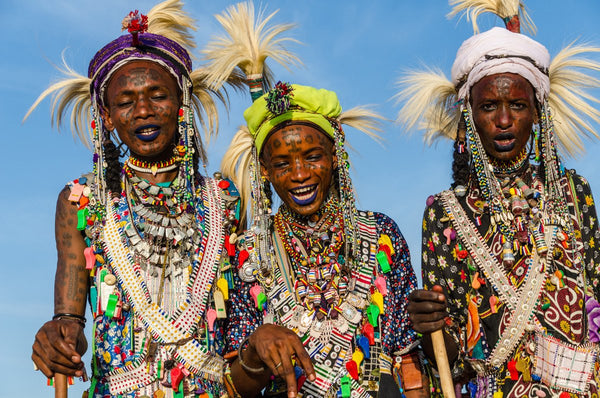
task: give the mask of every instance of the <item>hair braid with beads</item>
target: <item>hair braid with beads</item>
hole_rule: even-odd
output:
[[[103,142],[103,146],[106,164],[106,183],[109,191],[114,195],[120,195],[122,191],[121,184],[121,175],[123,166],[120,161],[120,151],[110,138],[110,134],[107,132]]]
[[[458,127],[457,136],[454,142],[453,148],[452,177],[453,179],[452,188],[455,188],[460,185],[466,187],[468,183],[469,177],[471,172],[470,167],[470,152],[467,150],[465,133],[466,131],[466,124],[463,116],[461,118]]]

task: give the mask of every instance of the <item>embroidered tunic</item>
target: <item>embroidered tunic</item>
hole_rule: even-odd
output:
[[[89,193],[86,176],[67,184],[78,193],[73,199],[85,213],[85,224],[80,228],[95,259],[88,264],[90,271],[90,299],[93,321],[91,396],[98,398],[115,396],[124,397],[152,396],[156,390],[164,391],[174,397],[198,397],[205,393],[218,397],[225,392],[222,382],[222,355],[225,345],[223,337],[225,321],[217,320],[210,331],[207,322],[207,309],[215,307],[211,290],[217,278],[224,275],[219,268],[227,254],[223,247],[223,220],[229,213],[221,203],[221,197],[228,192],[219,188],[214,180],[201,177],[193,205],[195,221],[194,225],[201,237],[199,247],[192,248],[188,265],[179,267],[171,265],[160,268],[150,264],[142,265],[135,262],[132,247],[136,242],[132,236],[122,232],[132,223],[143,239],[143,218],[134,212],[125,195],[107,213],[103,222],[87,210]],[[111,227],[118,231],[116,244],[109,243]],[[120,259],[118,250],[113,246],[120,246],[124,250]],[[180,374],[185,381],[173,380]]]
[[[569,396],[597,396],[599,378],[598,369],[600,365],[593,352],[583,360],[557,348],[563,343],[569,347],[589,345],[590,341],[598,343],[599,307],[597,301],[599,294],[600,259],[598,222],[591,190],[586,180],[572,171],[567,171],[568,178],[563,178],[563,188],[567,195],[568,210],[573,221],[576,244],[582,256],[583,264],[577,262],[568,240],[557,239],[552,248],[548,243],[551,259],[545,269],[545,282],[540,285],[540,291],[534,291],[530,254],[515,252],[515,262],[511,269],[493,269],[506,276],[509,284],[519,293],[539,295],[531,313],[542,328],[534,332],[535,320],[528,323],[524,318],[515,320],[497,288],[498,282],[489,278],[466,244],[464,234],[457,233],[453,220],[459,212],[449,216],[442,193],[430,198],[423,217],[422,264],[423,282],[427,290],[437,284],[442,286],[448,299],[448,311],[453,324],[447,329],[458,344],[459,357],[454,366],[453,373],[454,380],[463,384],[463,393],[467,392],[473,397],[492,396],[495,391],[502,391],[504,398],[520,397]],[[458,203],[492,255],[498,260],[495,264],[501,265],[503,245],[500,232],[490,224],[490,217],[475,181],[471,186],[466,195],[458,198]],[[487,365],[494,348],[505,343],[512,335],[516,335],[515,350],[509,351],[506,359],[497,367]],[[590,362],[591,380],[576,384],[573,380],[587,377],[583,375],[584,362]],[[547,354],[557,354],[561,359],[544,357],[544,347],[548,348]],[[540,183],[528,177],[530,186]],[[564,386],[571,383],[570,388]]]
[[[371,347],[371,355],[374,363],[368,364],[368,368],[362,371],[361,380],[368,390],[376,392],[379,388],[378,382],[380,372],[390,391],[395,390],[394,394],[398,394],[398,389],[391,377],[391,369],[394,358],[411,350],[416,344],[416,333],[412,330],[406,309],[408,302],[408,294],[417,287],[416,278],[410,263],[410,257],[407,244],[395,222],[387,216],[379,213],[371,213],[374,218],[377,238],[386,234],[390,239],[395,252],[391,257],[391,271],[384,274],[379,270],[370,270],[369,275],[377,274],[386,275],[388,294],[384,296],[385,311],[379,316],[379,325],[376,329],[377,348]],[[232,350],[236,349],[243,338],[253,332],[263,321],[263,312],[257,310],[248,290],[257,282],[243,283],[239,292],[233,294],[231,298],[230,328],[226,331],[226,338],[229,342]],[[306,381],[299,393],[299,397],[317,396]],[[345,367],[341,365],[340,374],[335,376],[336,380],[348,373]],[[371,280],[370,287],[372,294],[374,287]],[[360,326],[355,334],[360,337]],[[350,355],[357,345],[353,343]],[[275,318],[274,323],[281,323]],[[266,307],[272,306],[270,301]],[[298,267],[294,263],[291,267]],[[390,394],[385,396],[396,396]]]

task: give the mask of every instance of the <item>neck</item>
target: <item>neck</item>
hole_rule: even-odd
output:
[[[339,213],[339,202],[336,196],[330,193],[317,212],[309,215],[301,215],[291,210],[284,202],[281,206],[279,211],[288,223],[292,223],[298,226],[306,228],[311,228],[319,224],[330,215],[335,213]]]
[[[491,157],[489,159],[490,164],[493,168],[494,174],[498,177],[509,177],[515,175],[521,174],[525,170],[529,164],[528,157],[528,153],[525,147],[521,153],[514,158],[509,160],[502,160]]]
[[[152,160],[154,161],[141,160],[131,155],[125,164],[126,172],[130,172],[138,177],[146,180],[154,184],[169,182],[173,180],[177,176],[181,159],[180,157],[174,156],[166,160]]]

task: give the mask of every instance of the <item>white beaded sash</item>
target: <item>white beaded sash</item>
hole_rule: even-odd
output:
[[[216,272],[219,267],[224,238],[223,222],[224,206],[219,196],[220,189],[214,180],[205,178],[203,188],[203,198],[207,209],[205,223],[208,228],[204,233],[201,246],[205,250],[198,253],[199,263],[195,270],[195,276],[192,286],[188,287],[188,297],[176,313],[170,316],[157,304],[152,302],[140,272],[122,238],[124,234],[117,220],[113,206],[109,204],[107,208],[106,220],[101,237],[106,255],[125,294],[131,302],[133,311],[138,318],[148,329],[154,339],[163,344],[172,356],[192,372],[206,379],[222,381],[223,359],[208,352],[207,348],[193,338],[194,329],[205,310],[209,294]],[[145,358],[142,362],[124,371],[120,369],[108,375],[108,379],[114,379],[115,383],[111,385],[111,394],[120,394],[137,385],[141,376],[148,377],[143,370],[147,367]],[[174,345],[173,342],[186,342],[182,345]],[[153,380],[157,377],[150,376]]]
[[[551,255],[556,233],[556,226],[550,226],[546,227],[546,237],[549,242],[546,258],[540,258],[534,249],[532,256],[526,259],[528,267],[527,273],[520,288],[516,289],[509,281],[503,271],[503,267],[489,249],[481,235],[468,217],[452,191],[443,191],[441,195],[442,203],[458,235],[467,247],[474,261],[482,271],[511,314],[504,332],[496,344],[486,362],[486,373],[501,366],[512,353],[516,347],[526,331],[541,331],[541,325],[535,314],[537,304],[546,280],[546,274],[545,269]]]

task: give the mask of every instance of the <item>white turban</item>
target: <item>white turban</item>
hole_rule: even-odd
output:
[[[537,98],[542,104],[549,94],[550,84],[548,73],[550,58],[548,50],[541,44],[523,34],[511,32],[504,28],[495,27],[483,33],[475,35],[463,42],[457,53],[452,69],[452,80],[455,86],[462,84],[459,89],[459,98],[467,100],[473,85],[486,76],[503,73],[515,73],[528,80],[535,89]]]

